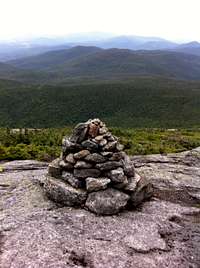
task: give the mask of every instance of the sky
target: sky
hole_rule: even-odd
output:
[[[170,40],[179,41],[191,41],[193,40],[200,41],[200,0],[0,0],[0,40],[5,40],[35,37],[58,36],[62,36],[73,33],[96,32],[108,32],[117,35],[129,35],[152,36],[162,37]]]

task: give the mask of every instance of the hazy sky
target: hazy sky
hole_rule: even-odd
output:
[[[0,0],[0,39],[8,39],[35,36],[62,35],[75,32],[110,32],[116,34],[130,34],[148,36],[158,36],[173,40],[196,40],[200,41],[200,0]]]

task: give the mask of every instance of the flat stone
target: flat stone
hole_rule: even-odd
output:
[[[128,182],[126,186],[124,188],[125,191],[130,192],[135,192],[135,191],[137,187],[137,182],[138,182],[136,178],[132,177],[131,176],[128,180]]]
[[[56,159],[49,164],[48,169],[48,174],[51,176],[56,178],[60,178],[62,173],[61,167],[59,165],[60,159],[58,158]]]
[[[115,150],[117,143],[117,141],[112,141],[114,142],[109,142],[102,148],[106,151],[110,151]]]
[[[124,173],[123,169],[119,167],[119,168],[111,170],[111,171],[107,173],[108,177],[114,182],[120,183],[124,182],[127,178],[124,174]]]
[[[77,161],[77,162],[74,167],[74,168],[81,169],[82,168],[84,169],[87,168],[85,169],[92,168],[92,164],[84,161]]]
[[[60,165],[61,169],[67,170],[71,170],[75,167],[73,165],[69,163],[64,161],[65,160],[61,160],[59,163],[59,167]]]
[[[49,177],[47,177],[45,182],[44,185],[44,189],[46,192],[48,196],[48,197],[57,202],[67,206],[78,206],[82,205],[85,201],[87,197],[87,192],[81,189],[76,189],[72,187],[68,184],[63,181]]]
[[[135,190],[131,195],[131,204],[134,206],[136,206],[140,204],[144,201],[149,199],[153,194],[153,189],[152,184],[143,177],[139,177],[139,175],[137,175],[137,181],[138,179],[137,185]]]
[[[128,184],[129,183],[127,178],[125,175],[125,180],[123,182],[119,183],[113,183],[112,186],[113,187],[117,189],[123,189],[123,191]]]
[[[107,140],[106,139],[102,139],[99,143],[100,146],[102,147],[106,145],[107,144]]]
[[[104,126],[102,127],[100,127],[99,130],[99,134],[102,135],[107,133],[108,131],[108,129]]]
[[[96,167],[102,171],[107,171],[113,169],[115,169],[122,166],[122,164],[119,160],[118,162],[116,161],[106,161],[108,162],[96,164]]]
[[[102,139],[103,141],[103,135],[99,135],[95,137],[95,141],[100,142]]]
[[[62,150],[64,154],[78,150],[81,150],[81,146],[79,144],[71,142],[68,137],[64,137],[62,141]]]
[[[133,162],[131,161],[128,155],[124,154],[123,153],[124,159],[122,160],[123,164],[123,167],[125,175],[129,177],[134,177],[135,173]]]
[[[101,190],[106,189],[108,184],[109,184],[111,180],[108,178],[94,178],[88,177],[86,180],[86,188],[88,192],[97,191]]]
[[[89,194],[85,205],[90,211],[100,215],[112,215],[117,213],[121,210],[125,208],[129,199],[128,195],[119,191],[115,189],[110,188],[106,188],[108,189],[101,191],[93,192]]]
[[[153,250],[160,250],[164,251],[167,250],[167,245],[165,241],[161,236],[159,233],[159,227],[157,224],[153,223],[147,223],[143,222],[139,224],[137,229],[135,225],[135,230],[134,234],[125,236],[123,240],[123,242],[128,248],[132,249],[136,252],[141,253],[147,253]]]
[[[63,180],[69,183],[72,187],[77,188],[81,188],[83,187],[83,183],[71,173],[69,172],[63,171],[62,174],[62,178],[61,176],[62,180]]]
[[[85,160],[90,162],[97,163],[101,163],[106,161],[106,158],[101,155],[97,153],[92,153],[94,154],[89,154],[89,155],[85,157]]]
[[[94,151],[98,150],[98,144],[90,140],[85,140],[87,141],[83,141],[81,144],[83,147],[89,150]]]
[[[97,169],[74,169],[74,176],[80,178],[85,179],[83,178],[92,177],[99,177],[101,172]]]
[[[88,128],[88,124],[86,123],[80,123],[74,128],[71,138],[70,136],[70,141],[74,143],[80,143],[85,139],[87,132]]]
[[[113,153],[114,152],[104,151],[102,152],[101,153],[102,156],[110,158],[108,157],[112,157]]]
[[[124,149],[124,145],[123,145],[119,143],[117,143],[116,148],[118,151],[123,151]]]
[[[90,152],[89,150],[82,150],[74,154],[74,158],[78,160],[82,159],[91,153]]]
[[[123,159],[124,155],[120,152],[115,152],[117,153],[113,153],[113,155],[108,159],[111,161],[118,161]]]
[[[66,161],[71,164],[75,164],[76,162],[72,153],[68,154],[66,157]]]

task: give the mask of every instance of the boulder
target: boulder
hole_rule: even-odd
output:
[[[115,214],[119,212],[126,207],[127,203],[130,198],[128,195],[122,192],[115,189],[109,188],[108,189],[101,191],[89,193],[86,201],[85,206],[91,211],[99,215],[103,214],[104,215],[111,215]]]
[[[49,197],[51,199],[66,206],[81,206],[85,201],[87,197],[87,192],[81,189],[76,189],[63,181],[58,179],[55,180],[54,178],[47,176],[46,180],[44,184],[44,189]]]
[[[106,189],[111,180],[108,178],[94,178],[88,177],[86,180],[86,188],[88,192],[98,191],[101,190]]]

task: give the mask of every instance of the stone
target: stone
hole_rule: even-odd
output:
[[[90,162],[97,163],[101,163],[106,161],[106,158],[101,155],[97,153],[92,153],[94,154],[89,154],[89,155],[85,157],[85,160]]]
[[[86,188],[88,192],[98,191],[101,190],[106,189],[111,180],[108,178],[94,178],[88,177],[86,180]]]
[[[123,151],[124,147],[125,146],[119,143],[117,143],[116,148],[118,151]]]
[[[100,135],[95,137],[95,141],[99,143],[102,139],[103,141],[103,137],[104,136]]]
[[[138,181],[137,180],[137,179],[133,177],[129,177],[127,185],[124,187],[124,190],[128,192],[134,192],[136,190]]]
[[[104,126],[100,128],[99,129],[99,134],[102,135],[107,133],[108,131],[108,129]]]
[[[55,179],[51,177],[47,177],[45,182],[44,185],[44,189],[49,197],[51,199],[57,202],[67,206],[78,206],[83,205],[87,197],[87,192],[81,189],[76,189],[63,181],[62,181],[58,179],[55,180]]]
[[[107,152],[104,151],[100,153],[102,154],[101,155],[105,157],[109,157],[107,158],[112,157],[113,153],[114,152],[110,152],[106,151]]]
[[[96,168],[101,170],[102,171],[107,171],[113,169],[115,169],[122,166],[122,162],[118,161],[119,162],[115,161],[106,161],[108,162],[96,164]]]
[[[51,176],[56,178],[60,178],[62,173],[61,167],[59,165],[60,159],[58,158],[56,159],[49,164],[48,169],[48,174]]]
[[[131,195],[131,199],[130,199],[132,206],[137,206],[143,202],[143,201],[148,200],[151,196],[152,198],[153,192],[153,188],[151,183],[147,181],[148,180],[143,177],[139,177],[141,176],[137,175],[137,181],[138,179],[137,185],[135,190]]]
[[[111,171],[107,173],[107,176],[114,182],[121,183],[127,180],[127,178],[124,174],[124,173],[123,169],[119,167],[119,168],[111,170]]]
[[[122,190],[120,189],[124,190],[128,184],[129,183],[127,178],[125,175],[125,178],[123,182],[119,183],[113,183],[112,186],[117,189],[119,189]]]
[[[99,143],[100,146],[103,147],[107,144],[107,140],[106,139],[102,139]]]
[[[91,151],[97,151],[98,149],[98,144],[90,140],[85,140],[87,141],[83,141],[81,144],[83,147]]]
[[[117,143],[117,141],[112,141],[114,142],[109,142],[102,148],[106,151],[110,151],[115,150]]]
[[[128,156],[124,154],[123,153],[123,158],[125,158],[121,161],[123,161],[123,167],[125,175],[129,177],[134,177],[135,174],[133,162],[130,160],[129,156]]]
[[[122,192],[115,189],[109,188],[105,190],[89,193],[85,205],[89,210],[99,215],[103,214],[104,215],[111,215],[115,214],[119,212],[126,207],[128,201],[130,197],[126,194]]]
[[[82,150],[74,154],[74,158],[77,160],[83,159],[84,158],[91,153],[90,152],[89,150]]]
[[[82,180],[81,182],[78,178],[74,177],[74,175],[73,174],[69,172],[64,171],[62,172],[62,176],[61,178],[65,181],[69,183],[72,187],[77,188],[82,188],[83,186]]]
[[[99,177],[101,172],[97,169],[93,169],[95,168],[91,169],[74,169],[74,176],[82,179],[89,177]]]
[[[111,161],[119,161],[123,159],[124,157],[124,155],[120,152],[115,152],[117,153],[113,153],[113,155],[108,159]]]
[[[81,150],[81,146],[79,144],[71,142],[68,137],[64,137],[62,141],[62,148],[63,154],[68,154],[66,153],[72,152],[77,150]]]
[[[91,122],[88,127],[89,128],[88,133],[89,136],[93,138],[95,138],[98,134],[99,130],[99,126],[96,124],[94,123],[96,122]]]
[[[92,168],[92,164],[84,161],[77,161],[77,162],[74,167],[74,168],[81,169],[82,168],[84,169],[87,168],[85,169]]]
[[[71,164],[75,164],[76,162],[72,153],[68,154],[66,157],[66,161]]]
[[[88,129],[88,124],[86,123],[80,123],[74,128],[71,138],[70,136],[70,141],[74,143],[80,143],[85,139]]]
[[[71,170],[75,167],[73,165],[69,163],[64,161],[65,160],[61,160],[59,163],[59,167],[60,165],[61,169],[66,170]]]

